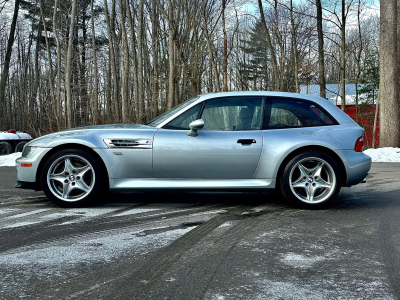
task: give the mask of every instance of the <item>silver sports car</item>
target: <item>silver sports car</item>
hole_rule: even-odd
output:
[[[181,104],[144,125],[103,125],[71,129],[37,138],[25,146],[21,158],[17,159],[18,179],[16,187],[43,190],[47,197],[57,204],[68,207],[84,205],[99,198],[107,190],[151,190],[174,189],[240,191],[261,191],[276,188],[290,204],[307,208],[317,208],[332,202],[337,196],[342,186],[356,185],[365,179],[371,166],[371,158],[362,153],[363,143],[363,129],[334,105],[322,98],[290,93],[266,92],[232,92],[200,95]]]

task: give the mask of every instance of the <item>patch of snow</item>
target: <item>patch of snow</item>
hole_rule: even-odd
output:
[[[315,263],[326,259],[322,256],[311,256],[311,257],[293,253],[288,253],[280,260],[285,264],[294,267],[305,269],[313,267]]]
[[[123,216],[137,214],[144,213],[152,211],[158,210],[160,209],[151,208],[153,209],[147,209],[140,208],[136,209],[132,209],[115,215],[118,216]]]
[[[9,219],[24,218],[24,217],[32,215],[41,213],[47,211],[51,210],[49,209],[40,209],[32,211],[31,211],[15,215],[10,216],[5,218],[5,219]]]
[[[109,213],[117,210],[119,208],[73,208],[71,209],[72,208],[68,209],[62,213],[64,216],[79,215],[87,217],[96,217],[102,215],[106,213]]]
[[[9,155],[0,156],[0,166],[16,166],[15,160],[20,157],[21,157],[22,153],[21,152],[17,152]]]
[[[400,162],[400,148],[386,147],[384,148],[372,149],[368,149],[364,151],[364,155],[365,154],[371,157],[373,162]]]
[[[276,282],[267,280],[263,280],[263,291],[259,294],[252,298],[256,300],[261,299],[269,299],[273,300],[286,299],[291,299],[301,300],[305,299],[309,300],[330,299],[325,291],[314,288],[310,288],[306,286],[300,285],[290,282]]]
[[[36,249],[26,249],[20,248],[12,253],[4,253],[0,258],[0,262],[2,266],[28,267],[32,269],[37,270],[43,267],[51,267],[56,268],[62,265],[65,267],[76,267],[79,263],[110,262],[125,253],[143,254],[156,248],[164,247],[181,236],[189,232],[192,228],[186,228],[184,229],[177,229],[156,234],[139,236],[137,232],[128,232],[116,234],[110,230],[110,235],[97,238],[89,239],[81,238],[81,240],[67,241],[62,245],[42,245],[47,247]]]
[[[32,138],[29,134],[21,132],[17,132],[16,134],[18,135],[20,139],[32,139]]]
[[[192,217],[197,216],[201,216],[213,214],[222,214],[226,213],[226,210],[222,210],[222,209],[220,210],[208,211],[206,212],[194,213],[190,215]]]
[[[8,208],[10,209],[0,209],[0,215],[5,214],[16,211],[16,209],[12,209]]]
[[[229,222],[224,222],[223,224],[218,227],[219,228],[223,228],[232,226],[234,223],[231,221],[227,221]]]
[[[29,134],[21,132],[14,133],[0,132],[0,140],[11,140],[28,139],[32,139],[32,138]]]
[[[0,140],[19,140],[20,138],[17,134],[4,132],[0,132]]]
[[[29,222],[27,221],[25,222],[21,222],[10,224],[3,226],[0,227],[2,229],[14,228],[19,227],[28,226],[40,223],[42,221],[33,221]]]

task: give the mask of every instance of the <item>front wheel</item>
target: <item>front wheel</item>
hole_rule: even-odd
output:
[[[341,176],[340,169],[336,161],[324,152],[316,151],[308,151],[299,154],[292,158],[285,167],[279,179],[280,189],[283,195],[287,201],[296,206],[304,208],[321,208],[331,203],[337,196],[341,188]]]
[[[85,205],[97,198],[102,194],[106,179],[102,173],[101,166],[97,159],[80,149],[68,149],[58,151],[49,158],[44,165],[41,172],[41,184],[44,192],[48,198],[58,205],[66,207],[77,207]]]

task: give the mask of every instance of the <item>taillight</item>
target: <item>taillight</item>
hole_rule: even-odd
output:
[[[358,138],[355,144],[354,151],[358,152],[362,152],[363,150],[363,138],[362,136]]]

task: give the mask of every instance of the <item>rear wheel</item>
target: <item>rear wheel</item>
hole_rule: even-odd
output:
[[[15,152],[22,152],[25,145],[26,144],[28,143],[26,142],[20,142],[16,145],[15,150]]]
[[[11,147],[10,143],[6,142],[0,142],[0,155],[8,155],[12,153],[12,145]]]
[[[279,179],[281,192],[287,201],[296,206],[306,208],[320,208],[325,206],[335,200],[341,188],[341,176],[340,169],[335,160],[324,152],[316,151],[308,151],[299,154],[290,160],[281,174]]]
[[[66,150],[61,150],[50,157],[46,162],[41,171],[41,184],[44,192],[48,198],[58,205],[66,207],[77,207],[85,205],[98,198],[100,198],[107,180],[103,174],[100,163],[91,155],[80,149],[68,149]]]

